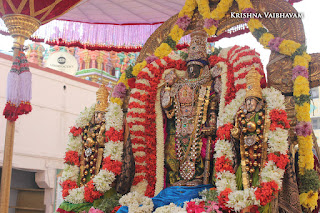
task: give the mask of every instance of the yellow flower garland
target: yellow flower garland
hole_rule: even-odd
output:
[[[310,84],[309,83],[308,79],[306,79],[306,78],[302,76],[298,76],[295,81],[295,88],[293,92],[293,95],[299,97],[297,96],[304,95],[309,95],[310,89],[311,88],[305,86]]]
[[[170,37],[171,35],[171,37],[175,42],[179,42],[179,41],[182,37],[184,33],[184,30],[180,28],[179,27],[178,25],[174,25],[174,26],[169,34]]]
[[[137,76],[138,74],[142,69],[144,67],[148,64],[147,63],[144,59],[144,61],[140,63],[137,63],[133,68],[132,75]]]
[[[255,29],[262,28],[263,28],[263,26],[259,20],[257,19],[250,19],[247,24],[249,29],[251,33],[253,33]]]
[[[234,0],[221,0],[218,4],[216,8],[210,14],[210,9],[208,0],[197,0],[199,12],[205,19],[209,19],[210,18],[218,21],[222,19],[230,8],[231,7]],[[204,28],[208,35],[213,35],[216,33],[217,27],[213,25],[209,28]]]
[[[303,193],[299,196],[301,204],[307,208],[310,208],[311,211],[313,211],[317,205],[318,196],[318,192],[315,192],[315,194],[312,190],[307,193]]]
[[[268,46],[269,41],[272,39],[274,39],[274,36],[270,33],[265,33],[260,37],[259,42],[265,47],[263,48],[267,48]]]
[[[282,54],[290,56],[302,45],[294,41],[290,40],[283,40],[279,46],[279,52]]]
[[[299,55],[295,56],[293,65],[294,67],[299,65],[302,66],[306,67],[307,68],[309,67],[309,63],[311,60],[311,56],[304,52],[302,56]]]

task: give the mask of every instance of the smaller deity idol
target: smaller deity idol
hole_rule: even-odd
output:
[[[82,134],[83,144],[83,152],[80,158],[80,163],[81,185],[86,183],[96,175],[99,171],[102,163],[104,147],[105,120],[105,113],[108,106],[108,99],[109,93],[106,87],[102,84],[96,94],[96,101],[95,112],[90,122],[85,126]]]
[[[260,84],[261,76],[253,67],[246,76],[247,84],[245,101],[237,113],[235,119],[235,126],[231,132],[235,142],[236,156],[236,162],[241,162],[241,167],[238,167],[237,170],[241,169],[242,173],[242,178],[243,188],[245,189],[258,184],[261,170],[261,165],[263,165],[267,154],[266,133],[269,128],[268,121],[266,118],[266,104],[262,97],[262,90]],[[237,174],[241,174],[238,170]]]

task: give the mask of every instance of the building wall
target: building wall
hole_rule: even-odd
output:
[[[32,75],[32,95],[33,97],[31,101],[33,109],[30,114],[20,116],[16,122],[14,141],[13,168],[23,170],[36,172],[35,181],[39,187],[49,189],[45,196],[45,202],[47,205],[47,212],[52,212],[52,208],[54,195],[53,191],[56,169],[63,169],[63,159],[66,147],[69,129],[74,123],[79,113],[86,107],[88,107],[95,103],[95,93],[100,85],[57,71],[40,67],[34,64],[30,64],[30,68]],[[1,115],[6,102],[6,79],[12,63],[12,57],[0,53],[0,107],[1,111],[0,122],[0,166],[2,166],[5,139],[6,119]]]

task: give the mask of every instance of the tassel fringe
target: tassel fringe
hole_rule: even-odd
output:
[[[3,114],[7,120],[16,121],[19,115],[31,113],[32,109],[30,102],[32,95],[32,75],[29,70],[28,63],[25,56],[23,52],[20,52],[18,57],[14,61],[11,70],[8,74],[7,83],[7,102],[3,112]]]

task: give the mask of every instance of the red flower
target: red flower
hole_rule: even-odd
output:
[[[273,200],[275,196],[278,192],[278,184],[274,181],[270,181],[272,182],[262,182],[255,192],[256,199],[261,201],[260,202],[261,206],[264,206]]]
[[[219,57],[216,55],[212,55],[214,56],[210,56],[208,60],[212,68],[215,64],[216,64],[221,61],[226,61],[226,59]]]
[[[109,155],[108,157],[104,158],[103,162],[103,166],[102,169],[105,169],[112,172],[116,175],[119,175],[121,173],[122,163],[123,162],[112,160],[111,159]]]
[[[187,203],[187,208],[186,206],[187,213],[200,213],[205,212],[204,205],[205,207],[205,205],[204,201],[201,201],[198,205],[193,201],[191,201]]]
[[[69,190],[72,189],[77,188],[78,186],[76,182],[75,181],[67,180],[65,181],[60,184],[62,188],[62,194],[63,198],[64,198],[69,195]]]
[[[232,161],[224,156],[217,158],[216,162],[215,163],[215,168],[216,172],[229,171],[234,174],[234,170],[232,164],[233,164]]]
[[[77,128],[73,126],[70,130],[70,133],[72,133],[74,137],[75,137],[81,134],[83,130],[81,129],[83,128],[78,127],[80,128]]]
[[[271,153],[268,155],[268,159],[269,161],[271,160],[275,163],[278,168],[279,166],[279,168],[284,170],[286,166],[289,162],[288,155],[279,154],[279,156],[273,153]]]
[[[112,127],[107,131],[105,132],[105,136],[106,136],[105,140],[106,142],[110,141],[114,141],[114,142],[118,141],[122,141],[123,139],[123,130],[117,131]]]
[[[128,84],[131,89],[135,87],[135,84],[136,78],[131,78],[129,79],[128,80]]]
[[[231,209],[225,206],[225,205],[229,200],[228,195],[233,191],[229,188],[227,188],[223,191],[222,191],[218,197],[219,204],[220,204],[222,209],[226,210],[230,210]]]
[[[186,70],[187,69],[186,62],[182,60],[179,60],[175,61],[175,69],[180,70]]]
[[[225,140],[223,139],[230,140],[231,136],[230,138],[230,132],[233,127],[233,124],[229,123],[222,126],[223,127],[218,128],[216,135],[217,135],[216,140],[220,139],[221,140]]]
[[[288,129],[290,128],[289,122],[287,118],[287,114],[284,110],[274,109],[270,111],[270,117],[271,121],[270,130],[273,131],[277,128]]]
[[[92,203],[95,200],[101,197],[102,195],[103,197],[103,193],[102,193],[98,191],[96,191],[95,186],[93,184],[93,180],[92,180],[88,182],[84,189],[85,190],[84,195],[85,201],[88,202]]]
[[[75,165],[79,166],[80,164],[78,152],[74,151],[68,151],[68,153],[67,151],[64,159],[64,163],[70,164],[71,165]]]

